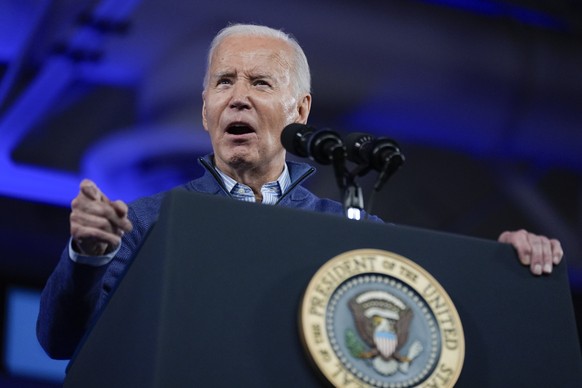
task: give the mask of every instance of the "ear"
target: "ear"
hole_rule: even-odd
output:
[[[311,105],[311,100],[312,98],[310,94],[305,94],[299,101],[297,107],[298,116],[298,120],[295,122],[298,122],[302,124],[306,124],[307,122],[310,111]]]
[[[202,108],[202,123],[204,128],[208,133],[207,119],[206,115],[207,115],[206,109],[205,96],[206,91],[203,91],[202,94],[203,105]]]

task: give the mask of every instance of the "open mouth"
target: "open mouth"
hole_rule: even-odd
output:
[[[242,135],[246,134],[253,133],[255,132],[253,128],[250,126],[246,124],[242,123],[234,123],[230,125],[229,125],[227,129],[226,130],[227,133],[233,135]]]

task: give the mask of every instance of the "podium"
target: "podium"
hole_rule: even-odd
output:
[[[310,363],[299,336],[298,314],[302,296],[311,278],[324,263],[337,255],[350,250],[368,248],[390,251],[414,261],[432,275],[449,294],[458,311],[465,333],[465,361],[456,387],[576,387],[582,385],[582,363],[565,264],[558,266],[550,277],[535,277],[519,264],[511,246],[491,241],[402,226],[344,219],[336,216],[254,204],[174,190],[167,196],[159,218],[109,301],[71,362],[64,387],[320,387],[326,384]]]

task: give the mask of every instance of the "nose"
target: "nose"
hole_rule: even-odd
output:
[[[247,87],[241,82],[234,83],[233,90],[229,106],[231,109],[240,110],[250,109],[249,92]]]

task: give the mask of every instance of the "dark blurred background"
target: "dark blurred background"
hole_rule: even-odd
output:
[[[39,349],[34,336],[34,321],[38,305],[38,294],[68,239],[68,208],[82,177],[93,178],[111,198],[128,200],[171,187],[199,175],[196,157],[210,151],[209,141],[201,125],[201,94],[207,47],[215,33],[230,22],[253,22],[287,30],[299,40],[311,64],[313,82],[312,125],[346,132],[359,131],[397,139],[408,161],[374,200],[374,212],[386,221],[493,239],[503,230],[522,228],[559,238],[564,245],[576,312],[582,321],[582,43],[582,0],[489,0],[332,0],[275,2],[264,0],[198,2],[187,0],[0,0],[0,368],[0,387],[54,387],[62,380],[65,362],[52,363]],[[320,195],[339,199],[331,169],[320,166],[318,175],[309,181],[309,187]],[[367,194],[372,180],[361,180]]]

